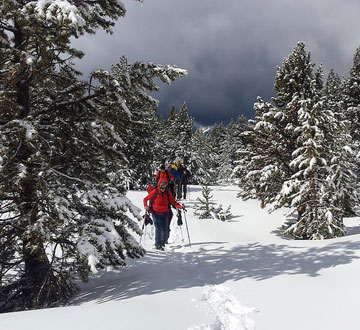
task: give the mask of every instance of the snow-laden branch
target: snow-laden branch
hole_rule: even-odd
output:
[[[83,26],[84,21],[80,13],[78,8],[74,5],[65,0],[40,0],[36,1],[32,1],[28,3],[23,7],[22,12],[24,13],[48,22],[53,23],[57,25],[61,24],[66,23],[75,28]]]
[[[72,177],[56,170],[52,168],[53,169],[48,170],[51,172],[55,172],[54,173],[62,176],[70,180],[81,182],[81,183],[86,185],[86,182],[78,178],[74,177]]]

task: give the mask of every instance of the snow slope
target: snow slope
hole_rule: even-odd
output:
[[[88,284],[81,284],[81,292],[71,301],[70,306],[34,311],[0,314],[0,330],[47,329],[56,330],[60,329],[93,330],[97,329],[148,330],[253,330],[358,330],[360,318],[358,298],[360,294],[358,279],[360,272],[360,233],[359,218],[346,219],[348,237],[324,241],[301,241],[285,240],[277,234],[284,221],[285,210],[279,210],[269,215],[265,209],[260,209],[258,201],[242,201],[236,198],[237,188],[233,186],[211,187],[214,200],[225,208],[231,203],[234,218],[226,222],[211,219],[201,220],[194,218],[191,207],[201,194],[201,187],[190,186],[190,199],[184,202],[188,208],[186,216],[190,232],[191,248],[189,244],[185,224],[181,229],[172,221],[171,243],[164,252],[153,251],[153,226],[146,226],[142,243],[148,250],[147,256],[139,260],[130,260],[128,267],[118,270],[105,270],[93,276]],[[145,192],[130,191],[127,196],[141,208]]]

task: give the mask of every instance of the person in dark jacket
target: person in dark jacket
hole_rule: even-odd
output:
[[[144,207],[146,211],[150,211],[152,215],[155,227],[155,245],[156,249],[163,250],[167,239],[169,234],[169,218],[170,204],[174,207],[182,210],[183,206],[176,202],[171,192],[168,188],[168,182],[164,179],[159,180],[157,188],[153,190],[145,197],[143,201]],[[148,205],[148,201],[151,203],[151,207]]]
[[[187,185],[191,176],[191,174],[189,170],[188,170],[186,165],[182,165],[182,169],[181,182],[183,193],[183,198],[186,199],[187,191]]]
[[[173,196],[175,199],[175,179],[173,173],[171,173],[171,164],[167,165],[167,170],[171,177],[171,181],[169,181],[169,189],[170,189]]]
[[[175,163],[175,167],[178,175],[178,180],[175,180],[175,190],[176,200],[180,200],[182,197],[182,181],[183,167],[181,163],[180,159],[176,159]]]
[[[173,192],[174,194],[174,198],[178,200],[179,198],[179,193],[178,188],[180,184],[181,186],[181,177],[178,171],[178,167],[174,164],[171,164],[170,167],[170,174],[173,176],[174,180],[174,188]],[[181,189],[180,191],[180,196],[181,194]]]

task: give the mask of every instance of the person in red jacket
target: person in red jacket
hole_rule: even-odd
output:
[[[155,245],[156,249],[164,250],[164,246],[169,234],[169,218],[170,204],[174,207],[180,209],[184,207],[176,202],[171,192],[168,188],[168,183],[166,179],[160,179],[157,188],[153,190],[145,197],[143,201],[146,211],[150,211],[152,215],[155,227]],[[148,206],[148,200],[151,203]]]
[[[167,181],[170,189],[174,197],[174,178],[170,172],[169,169],[166,169],[165,164],[161,164],[160,168],[157,172],[155,176],[155,182],[157,183],[161,180],[163,179]]]
[[[165,168],[165,164],[161,164],[160,168],[157,172],[155,176],[155,181],[157,182],[163,179],[167,180],[168,184],[170,181],[174,181],[174,179],[172,175],[170,174],[169,170]]]

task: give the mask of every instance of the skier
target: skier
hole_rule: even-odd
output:
[[[179,175],[179,179],[176,183],[176,188],[175,186],[176,192],[176,199],[179,200],[182,198],[182,185],[183,167],[180,159],[176,159],[175,164],[177,168],[177,171]]]
[[[172,179],[172,180],[169,181],[169,189],[170,189],[172,194],[174,197],[175,199],[175,179],[173,175],[171,173],[171,164],[168,164],[166,168],[167,168],[167,172],[168,172]]]
[[[187,191],[187,185],[189,181],[189,179],[191,175],[190,171],[188,170],[186,165],[180,165],[182,166],[182,170],[181,181],[183,193],[183,198],[186,199]]]
[[[159,179],[166,179],[169,185],[170,185],[170,183],[174,181],[174,179],[172,175],[170,174],[169,170],[165,168],[165,164],[161,164],[160,167],[160,168],[157,172],[155,176],[155,181],[158,182],[161,180]]]
[[[174,186],[175,184],[174,191],[174,195],[175,199],[179,200],[179,193],[178,189],[179,183],[181,186],[181,177],[178,171],[178,166],[177,168],[176,164],[171,164],[170,167],[170,174],[173,176],[174,180]],[[181,197],[181,189],[180,191],[180,199]]]
[[[151,212],[153,219],[155,227],[155,245],[156,249],[160,250],[164,250],[164,246],[168,238],[170,229],[169,227],[170,223],[170,213],[169,215],[170,208],[169,204],[178,209],[183,209],[183,206],[176,202],[171,192],[168,188],[168,184],[166,180],[160,178],[157,188],[153,190],[143,199],[144,207],[147,211]],[[150,200],[150,206],[146,203]]]
[[[172,194],[174,197],[174,190],[175,188],[174,179],[170,172],[169,165],[166,169],[164,162],[160,165],[160,169],[157,172],[155,178],[155,186],[153,186],[154,190],[157,186],[159,181],[163,179],[167,181]],[[169,217],[168,215],[169,226],[170,228],[170,223],[173,217],[173,214],[170,203],[169,205]],[[150,190],[148,190],[148,193],[150,193]],[[168,238],[167,236],[166,240],[166,242]],[[169,237],[169,232],[168,235]]]

